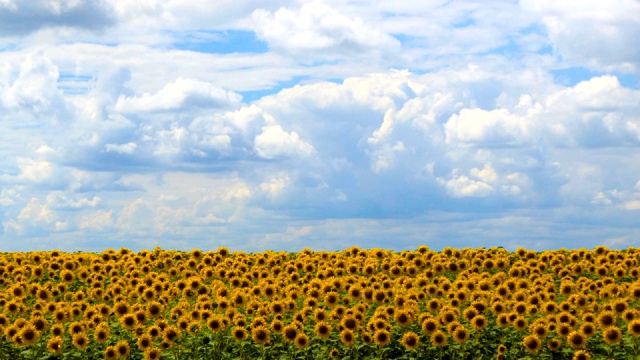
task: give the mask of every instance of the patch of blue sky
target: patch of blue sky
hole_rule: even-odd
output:
[[[390,34],[395,38],[401,43],[401,47],[406,48],[416,48],[425,46],[425,41],[423,37],[415,36],[407,34],[402,33]]]
[[[64,94],[73,95],[85,94],[88,90],[90,86],[90,81],[94,78],[89,75],[81,75],[63,72],[59,74],[57,85],[58,83],[58,88],[62,90]]]
[[[239,30],[213,31],[207,30],[197,30],[199,31],[176,32],[170,32],[170,35],[175,37],[176,41],[172,44],[172,48],[182,50],[186,50],[203,53],[215,53],[219,54],[238,53],[264,53],[268,52],[269,48],[267,43],[258,39],[255,33],[251,31]]]
[[[278,82],[277,84],[269,88],[264,89],[247,91],[239,92],[243,98],[243,102],[249,104],[266,96],[272,95],[276,94],[283,89],[292,87],[309,78],[308,76],[295,76],[288,80]]]
[[[465,18],[459,21],[452,24],[452,27],[455,28],[463,28],[471,26],[475,24],[475,23],[474,19],[469,17],[470,18]]]

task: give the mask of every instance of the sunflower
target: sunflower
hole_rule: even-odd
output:
[[[119,356],[115,346],[107,346],[104,352],[104,356],[106,360],[114,360],[118,358]]]
[[[471,325],[474,330],[475,331],[479,331],[487,327],[488,323],[488,322],[485,316],[481,315],[476,315],[471,321]]]
[[[596,331],[596,325],[590,322],[583,322],[583,323],[580,328],[580,331],[588,338],[594,335]]]
[[[294,340],[294,342],[297,348],[302,349],[306,348],[309,344],[309,338],[304,332],[299,332]]]
[[[602,336],[605,342],[610,345],[614,344],[619,343],[622,337],[622,335],[621,331],[618,327],[612,326],[608,326],[610,327],[605,328],[602,333]]]
[[[616,317],[614,312],[610,311],[603,311],[598,315],[597,322],[599,326],[603,329],[607,328],[607,327],[615,325],[616,321]]]
[[[235,326],[232,330],[232,335],[234,339],[238,342],[240,342],[244,340],[248,337],[248,334],[247,330],[243,327]]]
[[[570,347],[574,349],[580,349],[584,347],[586,345],[588,337],[583,333],[580,331],[572,331],[567,337],[567,342]]]
[[[572,360],[589,360],[591,359],[591,355],[587,352],[583,350],[580,350],[576,352],[573,357]]]
[[[325,306],[329,307],[333,307],[337,305],[340,298],[339,294],[338,293],[334,291],[329,291],[331,292],[327,292],[324,296],[324,302]]]
[[[175,326],[171,325],[172,326],[167,326],[163,331],[163,339],[171,343],[181,336],[180,330]]]
[[[223,324],[221,319],[219,315],[215,315],[211,316],[207,321],[207,327],[213,332],[218,332],[223,330]]]
[[[133,330],[137,327],[138,323],[136,316],[132,313],[129,313],[124,315],[120,318],[120,322],[125,329],[129,330]]]
[[[5,337],[10,340],[13,344],[17,346],[21,346],[22,344],[22,340],[20,336],[19,335],[20,330],[21,330],[19,326],[18,326],[14,323],[6,328],[4,331]]]
[[[149,347],[145,349],[144,354],[145,360],[156,360],[160,359],[161,355],[161,350],[157,348]]]
[[[266,345],[270,343],[270,334],[269,330],[265,327],[263,325],[252,328],[252,337],[254,342],[260,345]]]
[[[559,351],[562,345],[562,340],[557,338],[553,338],[549,340],[548,339],[547,345],[548,349],[552,351]]]
[[[33,324],[28,323],[28,324],[23,327],[18,333],[21,338],[24,345],[32,345],[36,343],[39,337],[39,333],[36,328]]]
[[[139,336],[138,335],[137,343],[138,347],[142,350],[149,348],[153,345],[153,338],[147,333],[146,333]]]
[[[334,359],[339,357],[340,353],[339,352],[336,348],[334,348],[329,352],[329,356]]]
[[[84,332],[86,328],[84,323],[80,321],[75,321],[70,324],[68,328],[68,333],[69,331],[70,335],[73,335]]]
[[[355,336],[352,330],[347,328],[344,328],[340,333],[340,337],[341,341],[344,345],[348,347],[352,346],[355,342]]]
[[[470,306],[463,311],[463,316],[469,323],[475,316],[479,315],[479,313],[475,307],[471,306]]]
[[[373,339],[373,338],[369,333],[365,332],[364,331],[361,335],[362,342],[367,345],[372,344],[374,340]]]
[[[270,323],[270,329],[276,333],[282,333],[283,329],[284,329],[284,325],[280,319],[276,318]]]
[[[59,355],[62,353],[64,344],[62,337],[58,336],[54,336],[49,339],[47,343],[47,349],[51,352],[55,354]]]
[[[462,344],[466,343],[470,336],[469,330],[464,327],[464,326],[461,325],[456,327],[454,331],[452,333],[452,337],[454,341],[460,344]]]
[[[50,328],[50,332],[53,337],[62,337],[64,333],[64,328],[62,324],[55,324]]]
[[[634,337],[640,337],[640,319],[635,319],[628,323],[628,324],[627,328],[629,333]]]
[[[115,347],[115,351],[118,357],[128,357],[130,353],[130,347],[127,341],[125,340],[121,340],[113,347]]]
[[[508,349],[507,348],[504,344],[500,344],[497,349],[498,353],[498,354],[503,355],[507,352]]]
[[[354,315],[345,315],[340,322],[340,325],[347,329],[354,331],[357,328],[359,324],[357,319],[356,319]]]
[[[504,328],[508,326],[511,323],[509,319],[509,314],[505,313],[500,313],[497,318],[496,321],[497,325],[502,328]]]
[[[441,330],[435,330],[431,335],[430,340],[432,344],[436,347],[444,347],[447,343],[447,337],[445,333]]]
[[[534,354],[538,352],[541,348],[542,344],[540,340],[537,336],[531,335],[524,337],[522,344],[524,345],[526,351],[527,351]]]
[[[438,311],[439,311],[442,306],[442,302],[440,299],[436,298],[431,298],[427,303],[427,308],[430,312],[434,313]]]
[[[534,324],[531,329],[531,332],[540,339],[543,339],[548,335],[549,331],[548,327],[545,324],[541,323],[534,323]]]
[[[327,316],[325,310],[321,308],[316,308],[314,311],[314,318],[316,322],[325,321]]]
[[[332,326],[325,322],[325,321],[321,321],[315,324],[314,333],[320,338],[325,340],[329,338],[331,334]]]
[[[439,326],[439,324],[435,319],[431,318],[427,319],[422,322],[422,331],[427,335],[431,334],[437,330]]]
[[[296,325],[295,324],[291,324],[286,326],[282,329],[282,334],[287,341],[291,342],[295,341],[295,340],[298,335],[298,329]]]
[[[418,335],[414,332],[413,331],[409,331],[404,334],[402,338],[402,345],[408,350],[414,350],[418,348],[420,344],[420,339]]]
[[[163,305],[160,303],[156,301],[151,301],[146,304],[146,315],[150,318],[156,318],[160,316],[162,314],[163,310]]]
[[[527,329],[528,325],[526,318],[521,315],[517,315],[513,321],[512,322],[513,327],[520,331]]]
[[[113,306],[113,310],[117,317],[121,317],[129,313],[131,309],[130,308],[127,302],[123,301],[119,301]]]
[[[158,325],[154,324],[147,329],[147,333],[154,339],[158,338],[162,333],[162,330]]]
[[[444,325],[448,324],[454,321],[458,318],[458,315],[453,311],[449,309],[441,312],[440,313],[438,317],[441,323]]]
[[[378,346],[383,347],[387,345],[388,345],[391,340],[391,333],[385,329],[378,329],[374,334],[374,341]]]
[[[394,315],[394,319],[398,325],[402,327],[406,327],[412,324],[414,320],[412,313],[404,309],[403,309],[396,311]]]
[[[74,334],[72,337],[72,342],[75,347],[80,350],[84,350],[89,344],[90,341],[86,333],[82,332],[80,333]]]

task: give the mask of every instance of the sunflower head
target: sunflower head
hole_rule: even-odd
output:
[[[344,328],[340,333],[340,337],[341,341],[344,345],[348,347],[352,346],[355,342],[355,336],[352,330],[347,328]]]
[[[524,346],[526,351],[530,352],[531,353],[537,353],[540,349],[542,345],[541,341],[540,340],[537,336],[533,335],[529,335],[524,338],[522,343]]]
[[[75,334],[74,334],[72,338],[72,342],[75,347],[80,350],[84,350],[89,344],[89,339],[87,335],[83,332]]]
[[[567,342],[570,347],[574,349],[580,349],[584,347],[586,345],[587,341],[587,336],[583,333],[580,331],[571,331],[567,338]]]
[[[262,346],[266,345],[270,343],[270,334],[269,330],[265,327],[261,325],[252,328],[252,335],[253,341],[259,345],[263,345]]]
[[[160,359],[161,355],[161,350],[157,348],[151,347],[149,347],[145,349],[144,354],[145,360],[156,360]]]
[[[629,333],[634,337],[640,337],[640,319],[635,319],[631,321],[628,324],[627,328]]]
[[[447,337],[445,333],[441,330],[435,330],[431,335],[430,339],[432,344],[436,347],[444,347],[447,343]]]
[[[572,360],[590,360],[591,358],[591,354],[583,350],[580,350],[576,352],[573,357]]]
[[[27,323],[26,325],[22,327],[19,332],[19,336],[20,336],[24,345],[32,345],[36,343],[38,339],[40,334],[34,325],[30,323]]]
[[[391,340],[391,333],[385,329],[378,329],[374,334],[374,341],[378,346],[383,347],[387,345],[388,345]]]
[[[562,346],[562,340],[557,338],[553,338],[549,340],[548,339],[547,345],[548,349],[552,351],[559,351]]]
[[[47,349],[51,352],[58,355],[62,353],[64,344],[62,337],[58,336],[54,336],[49,339],[47,343]]]
[[[618,327],[614,326],[610,326],[606,328],[602,331],[602,336],[605,342],[610,345],[619,343],[622,338],[622,334],[620,329]]]
[[[414,350],[418,348],[420,344],[420,339],[418,335],[414,332],[413,331],[409,331],[404,334],[402,338],[402,345],[408,350]]]
[[[125,340],[121,340],[114,346],[115,350],[116,356],[121,358],[124,357],[128,357],[130,353],[130,347],[127,341]]]

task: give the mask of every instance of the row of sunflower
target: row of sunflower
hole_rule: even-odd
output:
[[[519,249],[511,253],[502,248],[458,249],[446,248],[438,253],[423,245],[413,251],[396,252],[380,249],[351,248],[338,252],[314,252],[308,249],[298,252],[231,253],[225,248],[207,252],[196,249],[189,252],[161,250],[133,252],[125,248],[97,253],[67,253],[56,251],[0,254],[0,359],[227,359],[238,358],[283,359],[315,358],[368,359],[392,358],[415,359],[621,359],[640,358],[640,332],[640,268],[636,249],[612,250],[606,248],[542,251]]]

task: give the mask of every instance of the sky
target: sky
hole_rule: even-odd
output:
[[[400,251],[426,245],[432,249],[502,246],[507,249],[626,248],[640,245],[640,46],[640,2],[634,0],[413,1],[329,0],[314,1],[216,0],[0,0],[0,251],[62,250],[99,252],[108,248],[210,250],[226,245],[231,251],[335,251],[353,246]]]

